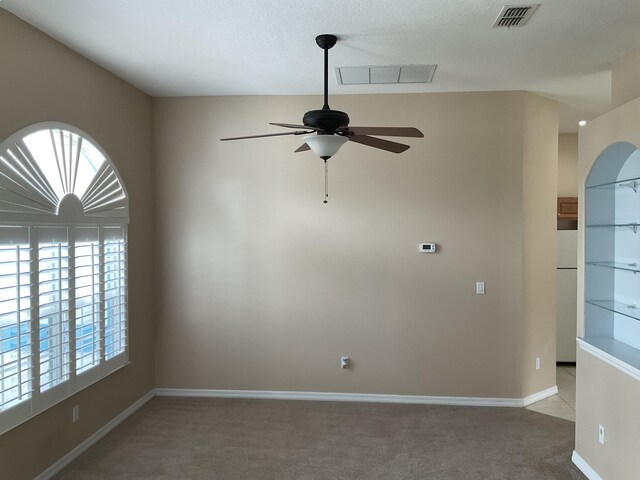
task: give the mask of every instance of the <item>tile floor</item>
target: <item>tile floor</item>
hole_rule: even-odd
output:
[[[556,372],[557,378],[558,394],[533,404],[526,408],[541,413],[561,418],[575,422],[576,379],[576,366],[571,364],[562,364],[557,366]]]

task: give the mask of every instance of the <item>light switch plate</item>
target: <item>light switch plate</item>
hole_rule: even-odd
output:
[[[485,294],[485,282],[476,282],[476,294],[481,295]]]

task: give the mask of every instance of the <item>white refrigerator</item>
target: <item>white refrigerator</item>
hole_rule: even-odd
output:
[[[557,234],[557,320],[556,331],[557,335],[556,356],[556,362],[576,362],[577,305],[577,230],[559,230]]]

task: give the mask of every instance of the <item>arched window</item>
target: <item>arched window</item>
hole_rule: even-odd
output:
[[[105,152],[87,134],[72,126],[54,121],[30,126],[15,133],[0,145],[0,433],[49,407],[128,363],[127,284],[127,252],[128,196],[117,171]]]

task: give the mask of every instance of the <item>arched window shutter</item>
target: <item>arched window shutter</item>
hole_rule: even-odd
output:
[[[128,197],[118,174],[111,161],[100,147],[86,134],[71,126],[54,123],[43,123],[30,126],[9,137],[0,147],[0,221],[10,221],[19,220],[38,223],[129,223]],[[78,203],[82,206],[81,213],[78,208],[70,207],[68,212],[65,207]],[[75,197],[74,201],[67,201],[69,196]]]

